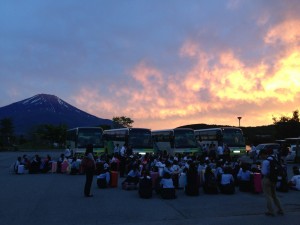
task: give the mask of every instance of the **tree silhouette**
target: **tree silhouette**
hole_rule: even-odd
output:
[[[275,135],[277,139],[281,139],[293,137],[299,137],[300,135],[300,126],[299,111],[297,110],[295,110],[292,117],[284,116],[283,116],[278,119],[275,117],[271,118],[273,119],[273,123],[275,126],[275,131],[276,131]]]

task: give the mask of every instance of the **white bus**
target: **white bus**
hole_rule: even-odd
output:
[[[133,152],[134,153],[138,153],[142,154],[149,153],[153,153],[153,146],[151,136],[151,131],[150,129],[142,128],[119,128],[121,129],[116,129],[104,130],[103,135],[104,133],[104,143],[105,147],[110,154],[114,152],[114,148],[116,144],[119,144],[120,148],[125,144],[127,146],[131,145]]]
[[[83,156],[85,152],[87,145],[93,145],[93,150],[95,155],[99,155],[103,153],[104,153],[104,146],[102,137],[103,133],[103,129],[99,127],[79,127],[67,130],[66,141],[66,146],[69,147],[75,156]]]
[[[161,152],[166,151],[172,155],[176,154],[177,153],[198,153],[199,149],[195,138],[193,129],[187,128],[177,128],[173,129],[157,130],[152,131],[152,135],[154,150],[157,152]]]
[[[206,146],[211,144],[215,144],[217,146],[222,145],[222,146],[226,145],[229,147],[231,155],[236,156],[246,153],[246,148],[245,139],[243,133],[241,129],[236,127],[223,127],[219,128],[214,128],[202,129],[196,130],[194,131],[196,139],[198,142],[200,146]]]

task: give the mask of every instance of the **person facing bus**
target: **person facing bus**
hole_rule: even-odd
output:
[[[89,145],[86,147],[85,156],[81,163],[84,171],[86,175],[86,179],[84,189],[84,196],[87,197],[93,197],[93,195],[91,193],[91,187],[93,179],[94,174],[95,172],[96,166],[93,154],[93,146],[91,145]]]
[[[217,153],[219,161],[221,159],[223,159],[224,149],[222,145],[220,143],[217,148]]]
[[[120,154],[120,150],[119,143],[117,143],[114,148],[114,155],[119,155]]]

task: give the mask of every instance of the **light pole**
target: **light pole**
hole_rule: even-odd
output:
[[[240,126],[240,120],[243,118],[240,116],[238,117],[237,117],[239,121],[239,128]]]

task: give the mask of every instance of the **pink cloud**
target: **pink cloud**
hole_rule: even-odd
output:
[[[185,42],[179,50],[178,55],[183,59],[190,59],[195,63],[184,72],[172,73],[167,73],[155,66],[148,64],[142,61],[129,71],[128,84],[122,85],[113,84],[109,88],[110,95],[103,95],[99,92],[89,90],[92,88],[83,88],[74,99],[77,105],[100,117],[112,118],[114,116],[127,115],[135,121],[134,125],[140,127],[148,127],[154,129],[161,129],[175,127],[182,125],[198,123],[237,125],[237,116],[242,116],[241,125],[250,126],[271,124],[273,115],[277,113],[290,113],[299,106],[300,86],[299,74],[300,62],[299,46],[297,48],[298,32],[296,26],[300,25],[296,20],[292,24],[285,22],[270,29],[266,34],[264,41],[271,46],[278,40],[288,46],[272,58],[273,65],[269,65],[264,57],[268,58],[268,55],[262,57],[261,61],[257,64],[248,65],[234,51],[229,49],[216,52],[206,52],[199,43],[190,39]],[[288,27],[295,27],[294,31],[289,31]]]

